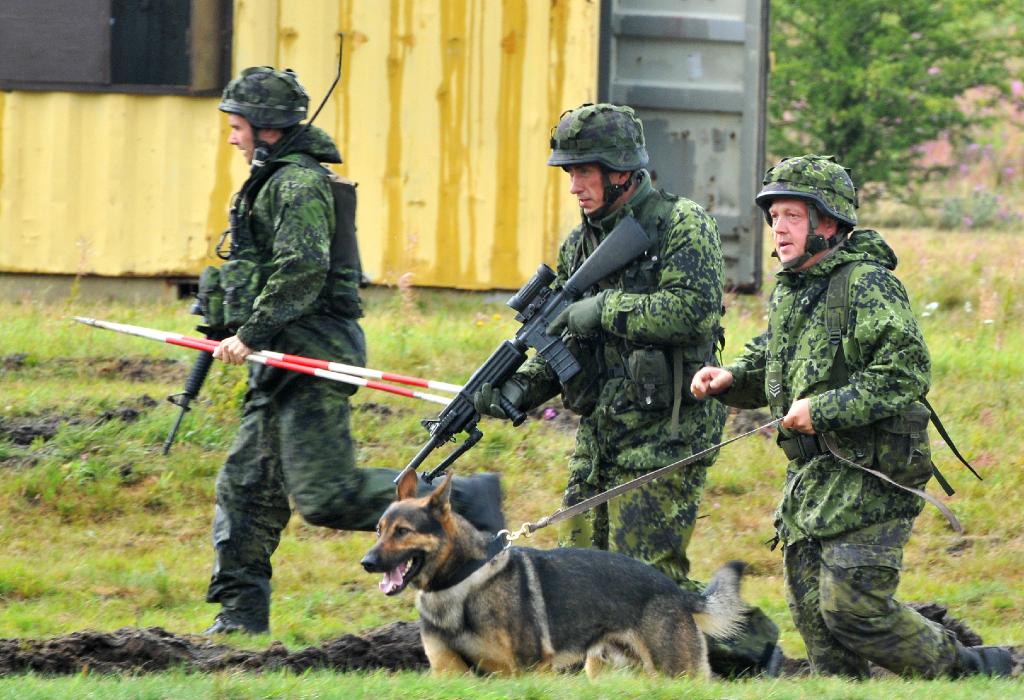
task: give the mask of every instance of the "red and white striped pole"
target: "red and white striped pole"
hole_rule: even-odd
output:
[[[452,401],[445,397],[379,382],[366,377],[373,377],[401,383],[455,393],[461,390],[461,386],[403,375],[390,373],[312,358],[268,351],[257,351],[245,357],[248,361],[331,380],[446,405]],[[202,351],[212,352],[219,346],[219,341],[152,329],[133,325],[104,321],[92,318],[75,316],[74,320],[83,324]],[[365,376],[356,376],[357,372]]]

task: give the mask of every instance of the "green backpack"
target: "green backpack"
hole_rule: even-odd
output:
[[[853,261],[838,267],[830,279],[826,299],[825,323],[830,345],[833,349],[833,357],[830,372],[830,387],[840,387],[848,383],[849,374],[842,346],[842,339],[848,329],[850,282],[851,276],[858,263],[876,264],[864,261]],[[902,413],[884,420],[885,424],[879,429],[899,434],[917,435],[914,431],[924,431],[930,421],[954,454],[977,479],[983,479],[970,463],[961,454],[934,409],[924,395]],[[930,471],[947,495],[951,496],[956,492],[928,456]],[[894,475],[895,480],[899,482],[898,475]]]

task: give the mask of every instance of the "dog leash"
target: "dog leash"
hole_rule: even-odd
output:
[[[866,472],[898,488],[911,493],[934,505],[945,517],[954,531],[963,535],[963,527],[950,509],[943,503],[923,490],[900,484],[885,474],[857,463],[841,455],[838,447],[833,436],[823,433],[821,436],[831,455],[841,462]]]
[[[535,522],[526,522],[516,531],[502,530],[494,537],[499,538],[504,535],[508,544],[522,536],[529,537],[538,530],[579,514],[606,502],[623,493],[641,486],[690,464],[729,444],[760,432],[767,430],[780,424],[783,419],[779,418],[693,454],[683,459],[646,473],[634,479],[616,486],[567,508],[557,510],[556,512]]]
[[[776,426],[782,422],[780,418],[724,441],[681,460],[647,473],[580,502],[570,507],[560,510],[535,522],[526,522],[516,531],[502,530],[494,537],[499,540],[503,534],[506,538],[506,548],[513,541],[522,536],[529,537],[538,530],[576,515],[606,502],[623,493],[641,486],[660,477],[693,463],[706,455],[731,443]],[[840,462],[868,473],[898,488],[918,496],[934,506],[941,512],[955,532],[963,534],[963,527],[948,506],[923,490],[900,484],[885,474],[852,461],[842,455],[833,437],[827,434],[822,434],[822,438],[830,453]]]

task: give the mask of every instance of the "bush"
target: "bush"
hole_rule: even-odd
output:
[[[1021,25],[1024,12],[1018,0],[994,0],[983,4],[962,0],[861,0],[855,3],[831,3],[818,0],[777,0],[773,4],[772,50],[775,58],[769,92],[769,150],[783,157],[808,152],[832,153],[853,169],[856,183],[880,183],[899,197],[905,185],[921,183],[928,174],[914,147],[943,135],[957,146],[969,129],[994,118],[983,109],[965,110],[958,98],[975,85],[993,86],[992,96],[1007,94],[1009,86],[1008,60],[1023,53]]]

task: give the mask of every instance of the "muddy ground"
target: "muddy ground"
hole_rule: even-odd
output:
[[[193,635],[179,636],[157,627],[143,629],[126,627],[108,633],[88,630],[44,640],[0,639],[0,677],[30,672],[54,675],[76,674],[85,671],[101,673],[147,673],[179,668],[195,672],[232,670],[257,672],[288,669],[295,672],[323,669],[341,672],[368,670],[404,671],[427,671],[428,665],[420,640],[417,622],[396,622],[355,635],[345,635],[313,647],[290,652],[281,642],[275,642],[262,651],[240,650]],[[948,617],[945,607],[935,604],[914,605],[923,614],[949,627],[965,645],[982,644],[982,639],[960,621]],[[781,674],[791,677],[805,675],[809,670],[805,659],[786,659]],[[1024,647],[1015,647],[1015,675],[1020,675],[1024,665]],[[878,675],[886,674],[879,668]]]
[[[16,445],[25,446],[32,444],[37,438],[47,441],[53,438],[63,425],[96,425],[112,420],[131,422],[136,420],[145,412],[159,405],[161,401],[144,394],[135,399],[126,401],[115,408],[98,414],[74,414],[52,413],[14,417],[0,417],[0,440],[6,440]],[[62,362],[62,367],[66,370],[84,373],[107,379],[115,377],[136,382],[162,382],[174,385],[182,383],[188,375],[189,365],[179,360],[131,357],[94,359],[68,358]],[[0,356],[0,378],[8,373],[40,371],[25,352]]]

